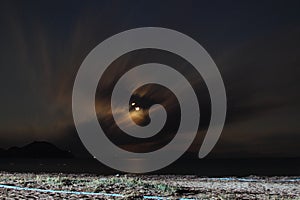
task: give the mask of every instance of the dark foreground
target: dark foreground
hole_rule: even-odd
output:
[[[2,172],[0,178],[0,194],[1,198],[10,199],[102,199],[136,199],[151,198],[155,199],[162,197],[172,199],[188,198],[193,199],[300,199],[300,177],[253,177],[238,178],[234,177],[228,178],[208,178],[196,176],[168,175],[111,175],[105,176],[101,175],[81,174],[68,174],[42,173],[38,174],[30,173],[10,173]],[[84,194],[77,192],[88,192]]]

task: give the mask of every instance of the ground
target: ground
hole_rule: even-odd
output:
[[[226,178],[210,178],[194,176],[162,175],[114,175],[108,176],[85,174],[52,174],[14,173],[1,172],[0,181],[0,197],[6,199],[101,199],[131,199],[154,198],[163,197],[171,199],[189,198],[192,199],[300,199],[300,177],[250,177],[238,178],[234,177]],[[70,193],[59,193],[62,191],[67,191]],[[78,192],[87,192],[85,193],[76,193]]]

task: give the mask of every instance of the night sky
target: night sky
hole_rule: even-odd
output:
[[[212,1],[208,2],[192,1],[51,1],[0,1],[0,10],[0,148],[24,145],[34,141],[48,141],[66,150],[70,150],[77,156],[84,156],[84,149],[75,130],[72,114],[72,89],[77,71],[87,54],[102,41],[119,32],[138,27],[163,27],[179,31],[198,41],[208,52],[216,63],[223,78],[227,94],[228,104],[226,123],[220,139],[210,156],[222,158],[275,157],[300,157],[300,12],[300,1]],[[184,71],[192,79],[201,85],[197,89],[202,113],[198,136],[188,152],[197,154],[207,127],[209,116],[209,100],[205,86],[201,79],[197,82],[189,70],[188,63],[164,52],[144,51],[131,53],[112,64],[118,67],[117,72],[107,73],[106,83],[114,82],[114,74],[123,72],[127,65],[145,62],[149,56],[153,59],[172,60],[169,64],[173,64]],[[141,93],[149,91],[145,98],[161,101],[152,91],[162,91],[168,100],[167,105],[173,113],[170,123],[176,122],[178,111],[171,106],[176,104],[176,99],[163,88],[154,86],[150,88],[141,88]],[[110,137],[125,148],[135,151],[143,151],[138,141],[132,141],[115,133]],[[97,113],[107,120],[102,125],[109,130],[112,125],[109,117],[103,116],[106,108],[102,103],[108,100],[100,90],[96,100]],[[158,148],[160,144],[155,144],[156,139],[145,143],[149,149]],[[165,135],[172,136],[172,129],[170,125]],[[119,132],[112,128],[113,133]]]

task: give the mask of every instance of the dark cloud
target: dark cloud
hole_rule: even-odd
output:
[[[219,5],[207,3],[176,3],[172,1],[159,2],[119,2],[77,1],[71,4],[66,2],[51,1],[41,3],[37,2],[33,3],[2,1],[0,11],[0,44],[0,80],[1,86],[0,113],[0,146],[6,147],[23,144],[33,140],[45,140],[52,141],[62,147],[84,154],[84,150],[74,128],[71,110],[71,95],[74,78],[81,63],[87,54],[99,43],[108,37],[126,29],[144,26],[161,26],[174,29],[190,35],[206,48],[217,64],[223,77],[228,96],[228,112],[226,124],[219,142],[214,150],[213,155],[222,157],[231,156],[239,157],[248,156],[300,156],[299,152],[300,88],[299,76],[300,72],[300,38],[298,2],[285,3],[279,2],[253,4],[253,3],[219,2]],[[198,151],[207,127],[209,116],[209,100],[205,85],[201,79],[188,69],[188,64],[178,63],[173,59],[196,87],[203,114],[198,137],[190,149],[191,153]],[[122,73],[121,67],[135,59],[148,60],[141,54],[129,57],[111,73]],[[158,145],[148,140],[144,145],[149,147]],[[114,80],[110,75],[104,82],[108,85]],[[118,139],[126,147],[134,143]],[[165,105],[172,105],[174,100],[169,100]],[[167,55],[161,54],[160,59],[166,59]],[[105,110],[100,100],[99,109]],[[136,149],[143,148],[136,145]]]

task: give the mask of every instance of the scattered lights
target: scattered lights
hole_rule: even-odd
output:
[[[141,108],[137,106],[135,102],[133,102],[132,101],[131,106],[135,106],[134,109],[136,111],[140,111],[141,109]]]

